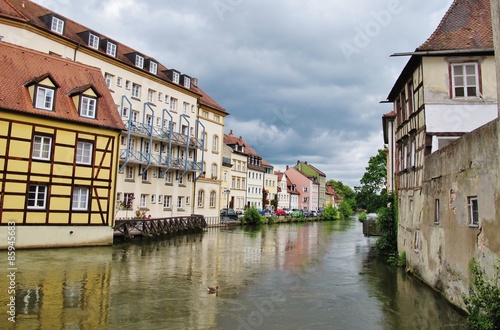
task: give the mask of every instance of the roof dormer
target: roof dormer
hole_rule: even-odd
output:
[[[190,89],[191,87],[191,77],[185,74],[182,74],[180,77],[180,83],[186,88]]]
[[[152,59],[147,59],[145,63],[146,67],[151,74],[157,75],[158,71],[158,63]]]
[[[49,111],[54,111],[54,107],[56,91],[59,87],[59,86],[48,72],[44,75],[34,78],[23,85],[27,88],[33,103],[33,107],[37,109]]]
[[[98,98],[102,97],[98,92],[93,85],[83,85],[85,86],[78,87],[72,90],[68,95],[71,97],[80,117],[85,118],[95,119],[97,117],[98,103]]]
[[[77,33],[77,34],[88,46],[95,49],[99,49],[100,42],[100,38],[97,33],[96,33],[92,31],[88,30],[83,32]]]
[[[40,17],[40,18],[48,28],[52,31],[61,35],[63,36],[66,23],[66,19],[60,16],[58,16],[53,13],[48,14]]]
[[[137,52],[132,52],[124,55],[137,67],[141,69],[145,68],[144,67],[144,62],[145,58],[144,55],[141,54]]]
[[[180,80],[180,72],[174,69],[170,69],[165,71],[164,72],[169,79],[173,82],[177,84],[179,84]]]
[[[102,39],[101,42],[100,48],[108,55],[114,57],[116,57],[118,49],[118,44],[115,42],[109,39]]]

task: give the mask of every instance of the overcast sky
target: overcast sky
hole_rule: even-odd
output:
[[[430,36],[453,0],[343,0],[181,0],[34,0],[38,3],[160,61],[164,65],[199,79],[199,86],[231,114],[226,119],[226,133],[232,130],[234,135],[241,136],[266,160],[282,171],[286,165],[295,165],[297,160],[306,161],[324,172],[328,178],[340,181],[353,187],[358,185],[370,158],[383,146],[381,115],[392,110],[391,104],[382,104],[407,61],[408,57],[390,57],[392,53],[413,51]]]

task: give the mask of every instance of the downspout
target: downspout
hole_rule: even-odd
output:
[[[147,166],[143,169],[142,173],[143,173],[148,170],[151,165],[151,157],[153,145],[152,140],[153,142],[153,129],[152,125],[153,125],[154,112],[153,108],[148,104],[150,103],[145,102],[144,104],[143,117],[142,121],[143,125],[145,125],[146,113],[146,107],[150,109],[152,115],[152,119],[150,124],[148,125],[149,127],[149,151],[147,157]]]
[[[125,163],[120,167],[119,172],[123,174],[123,170],[129,161],[130,151],[130,137],[131,135],[130,128],[132,121],[132,104],[128,98],[124,95],[123,94],[120,109],[120,114],[123,114],[124,102],[125,101],[129,104],[130,108],[129,117],[127,123],[127,139],[126,152]]]
[[[75,50],[74,55],[73,61],[76,62],[77,53],[80,47],[80,43],[77,43],[77,46]]]
[[[165,113],[169,116],[170,120],[169,119],[168,136],[168,141],[167,160],[167,168],[165,172],[165,174],[168,172],[171,167],[171,158],[172,138],[172,127],[173,117],[167,109],[163,109],[162,116],[162,130],[164,133],[165,124],[164,126]]]

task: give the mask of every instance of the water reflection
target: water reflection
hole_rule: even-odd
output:
[[[329,223],[309,223],[245,228],[209,229],[204,233],[173,237],[166,240],[119,244],[104,248],[18,251],[17,260],[16,295],[17,329],[281,329],[285,327],[297,329],[429,329],[445,327],[464,328],[464,319],[432,292],[413,279],[379,262],[371,252],[374,239],[363,237],[359,223],[355,221]],[[4,316],[0,321],[0,329],[15,329]],[[208,294],[206,286],[220,286],[218,294]],[[0,288],[6,288],[8,279],[4,275],[0,279]],[[9,298],[2,294],[0,300],[3,309]]]

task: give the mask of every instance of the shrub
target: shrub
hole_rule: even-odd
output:
[[[340,217],[340,218],[344,220],[349,219],[349,218],[353,213],[352,209],[350,204],[344,200],[340,203],[339,207]]]
[[[337,220],[340,218],[338,210],[330,203],[325,208],[322,214],[322,218],[325,220],[330,221]]]
[[[468,313],[467,320],[468,323],[472,329],[489,330],[500,329],[500,285],[499,281],[500,265],[500,260],[495,267],[496,273],[492,280],[485,278],[485,274],[476,260],[472,259],[469,265],[472,275],[472,284],[469,290],[469,295],[462,295]]]
[[[365,221],[367,218],[367,214],[365,212],[361,212],[359,215],[359,221]]]
[[[254,207],[251,207],[247,209],[244,214],[244,220],[246,224],[254,225],[258,225],[263,223],[264,222],[263,218],[260,214],[258,210]]]

